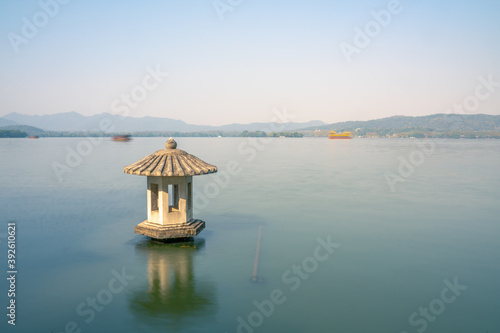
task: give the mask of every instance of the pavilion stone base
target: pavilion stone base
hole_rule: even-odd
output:
[[[185,238],[193,237],[198,235],[205,227],[205,222],[201,220],[195,219],[188,222],[182,224],[178,224],[170,226],[166,226],[154,223],[148,222],[147,220],[141,223],[135,227],[135,233],[147,236],[153,238],[153,239],[166,240]]]

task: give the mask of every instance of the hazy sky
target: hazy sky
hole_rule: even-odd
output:
[[[317,119],[329,122],[372,119],[395,115],[422,115],[448,112],[457,103],[457,112],[500,114],[500,76],[500,1],[364,0],[360,1],[308,0],[219,0],[96,1],[62,0],[20,1],[0,0],[0,29],[2,37],[0,44],[0,117],[12,112],[28,114],[49,114],[72,111],[87,115],[105,112],[115,113],[125,106],[133,117],[156,116],[180,119],[193,124],[217,125],[231,123],[266,122],[271,120],[274,108],[285,108],[301,122]],[[155,80],[149,71],[169,72],[167,77],[162,74]],[[493,81],[486,87],[478,77]]]

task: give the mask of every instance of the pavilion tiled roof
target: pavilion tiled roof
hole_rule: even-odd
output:
[[[217,167],[207,163],[195,156],[191,155],[184,151],[176,148],[178,144],[171,138],[165,143],[166,149],[159,150],[130,165],[124,167],[124,173],[135,175],[154,176],[190,176],[208,174],[217,172]]]

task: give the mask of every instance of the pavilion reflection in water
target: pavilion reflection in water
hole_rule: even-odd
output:
[[[206,281],[200,281],[196,279],[193,267],[193,261],[198,251],[204,247],[204,239],[197,239],[190,242],[174,243],[167,244],[149,240],[136,245],[138,256],[147,256],[148,286],[142,290],[134,293],[131,303],[131,311],[146,322],[152,318],[164,319],[175,326],[182,325],[183,319],[190,317],[197,317],[215,314],[215,296],[214,285]]]

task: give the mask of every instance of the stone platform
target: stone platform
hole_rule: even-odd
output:
[[[144,221],[135,227],[135,233],[143,235],[150,237],[154,239],[165,240],[183,238],[187,238],[197,236],[205,227],[205,222],[201,220],[195,219],[191,221],[181,224],[166,226],[146,221]]]

